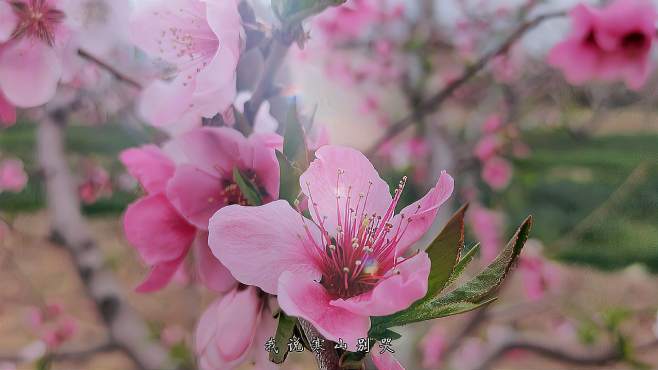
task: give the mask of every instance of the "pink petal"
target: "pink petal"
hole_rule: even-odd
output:
[[[150,293],[161,289],[169,283],[178,270],[185,258],[185,254],[177,259],[170,261],[157,264],[153,266],[148,276],[136,289],[137,292],[144,293]]]
[[[277,294],[277,281],[283,271],[290,271],[308,274],[309,279],[319,278],[320,274],[315,267],[308,248],[315,248],[304,227],[301,215],[291,208],[286,201],[280,200],[258,207],[246,207],[235,205],[222,208],[211,218],[209,226],[209,245],[213,253],[229,270],[236,279],[244,284],[257,286],[271,294]],[[310,222],[307,222],[314,239],[320,241],[319,233]]]
[[[355,350],[358,338],[366,338],[370,325],[370,320],[368,316],[356,314],[331,304],[331,298],[321,284],[310,279],[310,277],[286,271],[280,277],[278,283],[278,301],[281,308],[289,315],[306,319],[327,339],[337,342],[341,339],[348,344],[348,350]]]
[[[0,127],[9,127],[16,123],[17,114],[15,106],[9,102],[0,90]]]
[[[330,304],[336,307],[340,307],[359,315],[366,316],[386,316],[408,308],[414,302],[421,298],[427,293],[428,279],[431,263],[427,253],[421,252],[396,266],[400,274],[394,274],[379,283],[373,290],[351,298],[331,300]]]
[[[18,159],[8,159],[0,162],[0,192],[4,191],[8,191],[17,193],[22,191],[25,187],[28,181],[28,176],[24,169],[24,165],[22,161]]]
[[[200,281],[208,288],[216,292],[223,293],[232,289],[237,285],[237,281],[233,277],[225,266],[222,265],[212,253],[207,243],[208,237],[208,233],[201,233],[194,243],[194,255],[196,270]]]
[[[167,188],[167,196],[172,204],[187,221],[202,230],[207,230],[210,217],[219,209],[226,204],[222,191],[223,187],[222,180],[214,175],[211,175],[191,165],[184,164],[177,167],[174,177],[169,182]]]
[[[163,194],[157,194],[144,197],[131,204],[127,209],[124,218],[124,228],[127,240],[136,248],[146,263],[152,265],[176,260],[187,253],[196,234],[196,229],[182,218],[171,205]]]
[[[0,1],[0,43],[9,40],[16,27],[18,23],[18,19],[15,14],[11,6],[8,2],[4,1]]]
[[[253,368],[257,370],[273,370],[281,368],[269,360],[269,353],[262,348],[268,339],[275,336],[277,325],[277,320],[274,319],[272,313],[267,309],[263,309],[262,316],[256,334],[250,357],[253,364]]]
[[[404,231],[398,243],[398,255],[403,254],[416,242],[424,235],[434,222],[439,208],[452,194],[454,187],[454,180],[450,175],[443,171],[440,176],[435,187],[431,189],[424,197],[412,204],[404,208],[399,214],[395,216],[392,222],[394,226],[393,231],[402,223],[401,227]],[[404,214],[404,218],[400,217]]]
[[[232,361],[237,359],[246,354],[253,341],[256,331],[262,306],[261,300],[258,296],[258,290],[254,287],[250,287],[240,291],[238,291],[228,305],[224,307],[216,323],[216,330],[222,336],[216,338],[216,343],[218,351],[225,361]]]
[[[151,194],[164,191],[167,183],[174,174],[175,166],[171,159],[155,145],[146,145],[139,148],[133,148],[125,150],[119,154],[119,158],[130,174],[138,180],[149,194]]]
[[[189,64],[190,55],[186,52],[181,53],[182,45],[181,37],[187,34],[211,41],[214,35],[212,31],[205,21],[206,14],[205,9],[205,2],[194,0],[157,0],[146,2],[140,2],[130,18],[130,35],[133,42],[140,48],[153,56],[174,64]]]
[[[378,173],[368,159],[360,151],[350,148],[330,145],[322,147],[315,152],[316,158],[300,178],[300,184],[303,192],[316,203],[320,211],[319,218],[311,207],[311,214],[316,223],[320,223],[323,217],[327,217],[324,223],[325,228],[329,233],[333,233],[338,225],[336,205],[338,193],[341,197],[341,207],[343,207],[349,190],[352,201],[355,205],[361,194],[367,195],[367,201],[364,196],[366,214],[374,213],[383,216],[391,203],[392,199],[387,183],[379,177]],[[340,183],[338,183],[338,171],[345,171],[340,176]]]
[[[24,37],[4,44],[0,51],[0,88],[10,102],[17,106],[26,108],[43,105],[53,97],[62,73],[62,66],[55,50],[43,42]]]
[[[206,67],[201,70],[197,76],[196,88],[194,92],[194,96],[202,101],[206,100],[215,102],[215,107],[206,112],[202,112],[206,115],[224,110],[232,104],[237,94],[236,88],[236,72],[239,55],[230,49],[221,45],[214,57]],[[232,35],[234,39],[239,40],[239,32],[235,31]]]
[[[406,370],[393,356],[390,352],[386,351],[380,354],[380,350],[373,350],[371,353],[371,358],[374,364],[378,370]]]
[[[193,107],[193,103],[192,96],[195,84],[194,80],[188,82],[186,77],[181,74],[172,81],[168,82],[158,80],[153,82],[143,90],[139,104],[139,111],[141,116],[151,124],[155,126],[165,126],[174,124]]]
[[[234,290],[217,300],[204,312],[197,327],[195,345],[197,354],[203,369],[212,369],[221,368],[232,369],[244,361],[249,352],[257,332],[262,306],[256,288],[251,287],[240,291]]]
[[[209,174],[214,174],[218,177],[231,178],[233,169],[240,162],[240,147],[246,140],[242,134],[235,130],[228,128],[217,128],[203,127],[191,131],[181,136],[179,139],[182,148],[190,163]]]

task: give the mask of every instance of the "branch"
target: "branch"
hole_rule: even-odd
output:
[[[83,58],[93,63],[112,74],[116,79],[129,85],[139,90],[141,90],[143,87],[140,82],[128,76],[107,63],[108,62],[103,61],[90,53],[82,49],[78,49],[78,55]]]
[[[417,118],[437,111],[444,102],[458,89],[481,71],[494,58],[507,52],[509,48],[527,32],[547,20],[565,16],[565,12],[561,11],[540,15],[523,23],[514,31],[509,36],[500,46],[485,54],[473,64],[467,67],[460,77],[454,80],[433,96],[423,102],[410,114],[401,120],[390,126],[388,130],[366,153],[370,156],[374,155],[379,148],[385,143],[403,131],[415,122]]]
[[[291,45],[301,37],[304,31],[302,24],[304,20],[318,13],[331,6],[339,6],[346,0],[320,0],[313,6],[306,10],[293,15],[283,23],[280,29],[273,31],[269,55],[265,61],[265,66],[260,80],[254,90],[251,98],[245,105],[245,117],[253,126],[255,117],[262,103],[271,96],[273,91],[276,91],[273,84],[279,70],[282,65]]]
[[[109,332],[110,341],[132,359],[141,370],[165,369],[173,367],[168,363],[167,352],[161,347],[149,341],[149,332],[146,324],[125,301],[119,285],[104,264],[104,258],[81,213],[73,179],[66,161],[63,132],[68,113],[60,111],[46,116],[38,126],[37,141],[38,160],[44,175],[48,207],[53,237],[68,250],[76,267],[87,294],[94,303]]]
[[[591,352],[577,351],[570,348],[564,348],[557,345],[555,341],[534,339],[520,336],[516,337],[512,337],[502,342],[488,352],[481,361],[474,365],[470,370],[486,370],[490,368],[502,357],[507,353],[514,350],[523,350],[534,353],[540,356],[567,364],[581,366],[604,366],[624,360],[624,354],[618,347],[612,347],[603,351]],[[635,347],[635,351],[645,351],[658,346],[658,339]]]
[[[333,347],[333,342],[325,341],[327,348],[317,351],[313,351],[317,366],[318,366],[318,370],[340,370],[341,368],[339,364],[340,360],[336,352]],[[303,319],[299,318],[299,322],[305,335],[308,340],[319,337],[322,338],[322,335],[315,329],[311,323]]]

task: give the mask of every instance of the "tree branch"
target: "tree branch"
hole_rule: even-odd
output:
[[[505,53],[517,41],[527,32],[547,20],[565,16],[565,12],[561,11],[540,15],[523,23],[505,39],[501,45],[484,55],[472,65],[468,66],[459,78],[455,79],[434,95],[420,104],[415,108],[413,112],[401,120],[390,126],[386,133],[366,152],[368,156],[374,155],[379,148],[385,143],[399,134],[415,122],[417,118],[437,111],[444,102],[458,89],[481,71],[492,59]]]
[[[110,341],[132,359],[140,369],[149,370],[173,368],[168,362],[167,352],[160,346],[149,341],[149,333],[146,323],[126,303],[121,293],[121,288],[112,275],[105,267],[104,258],[89,229],[80,211],[80,206],[75,187],[65,156],[63,132],[68,113],[60,111],[46,116],[38,126],[37,141],[38,160],[44,175],[53,239],[63,245],[69,252],[76,267],[87,294],[94,303],[109,332]]]
[[[487,353],[482,360],[473,366],[470,370],[486,370],[490,368],[502,357],[507,353],[514,350],[523,350],[531,352],[543,357],[571,365],[584,366],[604,366],[624,360],[624,355],[620,349],[616,347],[612,347],[605,350],[594,352],[577,351],[570,348],[564,348],[557,345],[555,341],[549,341],[518,336],[503,341]],[[658,339],[635,347],[635,351],[644,351],[652,348],[658,346]]]
[[[78,55],[83,58],[95,64],[108,72],[113,75],[116,79],[129,85],[139,90],[141,90],[143,87],[140,82],[128,76],[107,63],[88,52],[82,49],[78,49]]]
[[[314,351],[314,356],[319,370],[340,370],[340,360],[336,352],[333,347],[333,342],[325,341],[325,348],[322,350]],[[307,339],[310,340],[317,337],[322,338],[322,335],[315,329],[311,323],[303,319],[299,318],[298,320]]]

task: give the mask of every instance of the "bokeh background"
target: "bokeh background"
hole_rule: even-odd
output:
[[[521,268],[503,288],[500,300],[481,314],[473,313],[404,329],[404,340],[396,343],[401,361],[411,369],[420,369],[430,347],[443,349],[439,364],[428,368],[470,369],[498,343],[508,341],[513,333],[549,341],[589,358],[605,352],[618,334],[635,344],[649,342],[657,337],[656,315],[658,307],[658,92],[658,75],[654,75],[641,91],[631,91],[617,83],[594,83],[580,88],[568,85],[559,72],[545,65],[545,53],[569,29],[565,19],[550,21],[524,36],[517,48],[523,52],[522,73],[512,81],[501,83],[488,71],[469,82],[437,112],[425,117],[428,138],[437,126],[454,153],[471,153],[474,143],[469,134],[492,114],[515,113],[508,121],[529,152],[521,156],[509,156],[515,171],[507,188],[494,192],[479,181],[472,164],[461,165],[455,158],[444,163],[457,180],[456,198],[441,215],[437,228],[468,198],[463,193],[473,187],[478,188],[478,202],[503,214],[502,233],[507,239],[528,213],[535,217],[532,247],[551,268],[559,283],[543,282],[547,287],[540,297],[528,296]],[[43,350],[29,322],[30,310],[46,302],[56,302],[77,320],[78,330],[63,350],[72,350],[103,341],[106,335],[100,318],[86,295],[68,253],[50,239],[43,181],[35,156],[36,124],[26,114],[16,126],[0,131],[0,159],[20,158],[30,178],[22,192],[0,192],[0,216],[8,222],[0,255],[0,364],[21,356],[29,358]],[[92,125],[82,117],[65,129],[68,159],[82,188],[100,167],[108,177],[103,189],[82,206],[105,256],[105,265],[117,275],[127,299],[149,323],[153,341],[161,341],[178,362],[193,363],[190,345],[196,320],[213,297],[181,273],[174,284],[161,292],[142,296],[132,291],[147,271],[124,237],[120,218],[127,205],[138,197],[141,191],[116,158],[123,149],[166,139],[163,133],[140,124],[133,114],[120,112]],[[315,124],[326,127],[331,142],[368,150],[385,130],[381,116],[394,123],[410,111],[404,94],[386,84],[359,81],[343,82],[327,73],[327,55],[311,40],[304,51],[292,51],[285,77],[285,99],[297,98],[307,112],[315,112]],[[638,351],[633,361],[567,362],[523,349],[507,350],[489,369],[569,369],[591,367],[610,369],[658,368],[658,350]],[[392,185],[403,175],[431,165],[429,176],[439,169],[436,158],[410,156],[393,151],[393,155],[374,154],[373,161]],[[121,353],[111,351],[88,357],[55,362],[51,369],[132,370],[133,363]],[[466,16],[455,2],[438,0],[435,20],[448,38],[454,36],[456,20]],[[435,72],[458,70],[472,59],[455,57],[457,47],[453,45],[436,52]],[[474,56],[498,43],[515,25],[503,24],[486,40],[476,42]],[[339,49],[342,60],[368,63],[367,49]],[[412,180],[404,199],[414,200],[428,189],[431,181]],[[569,8],[574,1],[545,1],[535,12]],[[310,368],[310,356],[293,354],[290,369]],[[520,1],[493,1],[480,10],[517,6]],[[479,240],[469,225],[466,245],[471,246]],[[364,110],[364,102],[376,96],[378,109]],[[417,1],[407,1],[412,17],[418,17]],[[18,369],[33,369],[39,365],[29,361],[20,363]],[[411,128],[400,137],[408,139],[416,135]],[[390,166],[396,156],[405,157],[398,166]],[[469,9],[479,9],[476,0]],[[470,322],[474,327],[464,331]]]

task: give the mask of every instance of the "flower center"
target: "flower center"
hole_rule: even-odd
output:
[[[18,24],[12,35],[12,38],[19,38],[25,36],[40,40],[47,43],[48,45],[53,46],[55,41],[54,32],[56,28],[65,18],[65,14],[61,11],[51,6],[47,0],[27,0],[21,1],[18,0],[9,2],[14,12],[18,19]]]
[[[322,238],[321,245],[316,245],[310,253],[322,273],[321,283],[334,298],[350,298],[371,290],[378,282],[396,272],[395,266],[406,259],[398,255],[398,244],[412,218],[405,218],[405,214],[400,214],[400,221],[395,226],[392,222],[396,206],[406,183],[406,176],[396,188],[394,197],[386,212],[382,215],[365,213],[372,181],[366,193],[358,194],[358,199],[354,200],[351,193],[352,187],[347,185],[347,194],[336,196],[336,211],[338,215],[338,224],[336,232],[331,235],[326,229],[323,222],[319,222]],[[320,216],[317,204],[310,195],[310,201],[317,220],[327,220]],[[339,170],[338,183],[343,172]]]
[[[236,205],[234,204],[245,206],[249,205],[248,201],[241,191],[239,187],[235,182],[229,181],[225,181],[223,185],[223,189],[222,193],[223,197],[223,203],[227,205]]]
[[[622,48],[633,54],[642,52],[645,48],[646,43],[647,39],[643,33],[639,32],[630,32],[623,37],[621,43]]]

